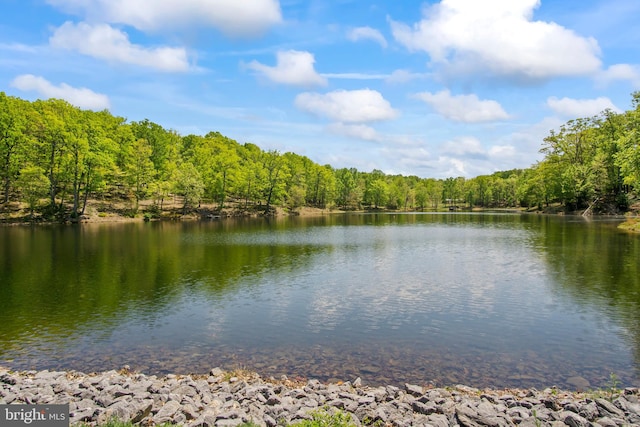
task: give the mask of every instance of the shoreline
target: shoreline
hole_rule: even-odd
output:
[[[190,427],[234,426],[249,422],[261,426],[285,425],[311,419],[314,413],[334,414],[339,412],[350,418],[353,425],[402,426],[420,425],[445,426],[585,426],[625,426],[640,425],[640,390],[636,388],[617,389],[614,384],[610,389],[591,392],[579,392],[549,388],[540,391],[535,389],[478,389],[462,385],[439,388],[410,384],[403,387],[363,385],[359,377],[352,382],[322,383],[318,380],[292,381],[286,377],[262,379],[257,373],[245,371],[224,371],[217,367],[202,375],[147,375],[130,371],[126,365],[122,370],[87,374],[75,371],[13,371],[0,366],[0,404],[69,404],[71,424],[100,425],[112,419],[144,425],[178,424]]]

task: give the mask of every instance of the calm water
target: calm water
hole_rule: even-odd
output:
[[[206,222],[112,224],[0,228],[0,364],[15,369],[74,369],[84,371],[117,369],[126,364],[145,373],[202,373],[215,366],[256,370],[264,376],[314,377],[323,380],[362,378],[365,383],[466,384],[479,387],[583,387],[586,380],[592,388],[605,386],[613,372],[627,385],[640,385],[640,236],[617,231],[618,220],[529,215],[456,213],[452,214],[370,214],[308,218],[229,220]]]

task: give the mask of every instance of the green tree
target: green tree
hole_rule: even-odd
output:
[[[264,199],[266,200],[265,212],[269,214],[273,201],[279,201],[284,196],[285,184],[289,175],[289,171],[284,157],[277,150],[270,150],[262,154],[262,165],[265,172],[262,190]]]
[[[197,204],[201,199],[204,193],[204,184],[201,176],[193,164],[189,162],[185,162],[175,169],[172,178],[174,185],[175,193],[183,197],[183,214],[186,214],[187,209]]]
[[[357,209],[359,206],[362,192],[360,190],[358,179],[358,171],[354,168],[349,169],[345,168],[336,170],[335,174],[336,178],[337,196],[337,202],[344,210]]]
[[[311,170],[307,175],[307,187],[306,202],[316,207],[325,208],[334,201],[336,190],[336,182],[334,170],[328,165],[322,166],[315,164],[310,165]]]
[[[28,204],[30,213],[30,217],[33,217],[34,212],[42,198],[46,197],[49,189],[49,181],[45,175],[42,168],[35,166],[28,166],[20,170],[19,176],[17,180],[17,186],[19,189],[23,198]]]
[[[381,206],[385,205],[389,196],[389,188],[387,184],[384,179],[378,178],[373,181],[370,185],[369,189],[371,200],[373,204],[376,209]]]
[[[8,203],[10,194],[12,182],[17,178],[20,166],[24,159],[25,146],[28,138],[27,127],[29,120],[28,116],[31,105],[27,102],[14,97],[6,96],[5,92],[0,92],[0,177],[2,180],[3,202]]]
[[[125,169],[125,175],[128,186],[132,189],[135,201],[134,212],[138,211],[139,201],[145,198],[149,190],[150,186],[154,182],[155,172],[154,164],[151,159],[152,149],[150,145],[146,139],[137,139],[128,149],[126,154]]]
[[[84,159],[84,168],[81,177],[81,184],[83,192],[81,214],[85,213],[88,198],[90,194],[104,194],[109,182],[113,182],[120,178],[120,171],[117,165],[117,160],[119,152],[119,147],[114,137],[118,135],[118,128],[124,125],[125,119],[112,116],[107,110],[99,112],[84,112],[89,115],[86,125],[86,135],[89,146],[89,150]]]
[[[629,111],[625,114],[625,132],[616,140],[618,151],[614,157],[616,166],[620,168],[621,174],[624,184],[634,187],[636,190],[640,189],[640,91],[633,93],[633,110]]]
[[[416,184],[415,189],[415,201],[417,209],[423,211],[427,205],[429,198],[429,194],[428,183],[426,179],[422,179]]]
[[[33,156],[37,158],[38,164],[42,166],[49,181],[49,203],[52,211],[63,210],[64,194],[69,176],[69,141],[70,137],[67,122],[73,123],[72,117],[75,113],[75,107],[63,100],[52,99],[47,101],[35,101],[34,107],[38,114],[33,128],[36,144]],[[62,192],[60,206],[56,209],[57,197]]]

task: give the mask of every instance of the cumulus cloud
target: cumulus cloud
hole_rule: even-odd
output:
[[[412,80],[428,78],[431,75],[427,73],[414,73],[403,69],[394,70],[385,80],[388,83],[396,84],[405,83],[412,81]]]
[[[328,78],[340,79],[355,80],[381,80],[386,79],[390,76],[387,74],[383,74],[361,73],[322,73],[321,76]]]
[[[113,62],[118,62],[143,66],[167,72],[181,72],[190,69],[185,49],[168,47],[148,48],[131,43],[127,34],[106,24],[99,24],[93,25],[83,22],[77,24],[68,21],[56,30],[49,40],[52,47],[73,50],[92,57]]]
[[[253,60],[247,67],[260,73],[272,81],[279,83],[305,87],[314,86],[323,86],[327,84],[327,80],[316,72],[314,68],[315,59],[313,54],[305,51],[299,51],[292,50],[277,52],[276,56],[277,62],[275,66],[268,66]]]
[[[379,44],[383,47],[386,48],[388,44],[385,38],[379,30],[366,26],[364,27],[358,27],[350,30],[347,34],[348,39],[355,42],[362,40],[370,40],[374,41]]]
[[[72,87],[65,83],[61,83],[58,87],[42,77],[29,74],[25,74],[16,77],[11,81],[11,86],[23,91],[34,91],[44,98],[52,98],[63,99],[67,101],[71,104],[81,108],[96,110],[108,109],[110,106],[109,98],[105,95],[94,92],[86,88],[78,88]]]
[[[599,97],[595,99],[574,99],[565,97],[560,99],[551,96],[547,101],[547,105],[556,113],[567,117],[578,118],[591,117],[598,114],[606,109],[610,109],[616,112],[621,112],[612,102],[608,97]]]
[[[486,151],[478,139],[471,137],[461,137],[454,140],[445,142],[441,147],[441,153],[451,156],[467,158],[484,159],[487,157]]]
[[[47,0],[48,3],[68,12],[78,14],[91,21],[125,24],[142,31],[155,31],[178,28],[189,28],[195,25],[213,27],[230,36],[256,36],[272,26],[282,22],[282,16],[278,0],[162,0]]]
[[[320,116],[326,117],[337,122],[346,123],[360,123],[393,119],[398,115],[397,111],[393,109],[388,101],[377,91],[369,89],[363,89],[350,91],[344,90],[338,90],[323,94],[308,92],[302,93],[297,96],[295,100],[295,106],[301,110]]]
[[[598,74],[596,78],[601,84],[606,85],[615,81],[629,81],[634,88],[640,88],[640,66],[627,64],[616,64],[609,67]]]
[[[547,79],[556,76],[586,75],[598,71],[601,65],[599,47],[595,39],[580,36],[571,30],[552,22],[533,21],[533,12],[540,5],[540,0],[494,0],[480,2],[476,0],[442,0],[439,4],[424,7],[422,20],[412,26],[390,20],[391,30],[395,39],[411,51],[423,51],[429,54],[433,63],[440,64],[469,73],[483,71],[495,76],[505,76],[531,80]]]
[[[351,124],[337,123],[333,123],[327,126],[328,131],[334,134],[370,141],[379,141],[381,138],[377,131],[371,127],[366,125],[360,124]]]
[[[509,119],[509,115],[504,110],[499,103],[493,100],[480,100],[475,94],[467,95],[459,95],[453,96],[447,89],[436,93],[424,92],[415,94],[414,97],[427,103],[438,113],[451,120],[462,122],[471,123],[484,122]]]
[[[490,157],[500,159],[511,158],[517,154],[515,147],[508,145],[495,145],[489,149],[488,153]]]

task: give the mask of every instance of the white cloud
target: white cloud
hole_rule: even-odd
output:
[[[295,100],[296,107],[304,111],[320,116],[325,116],[337,122],[346,123],[359,123],[392,119],[398,116],[397,111],[393,109],[388,101],[377,91],[369,89],[362,89],[349,91],[345,90],[338,90],[324,94],[307,92],[299,94]]]
[[[54,31],[49,41],[53,47],[78,51],[85,55],[112,62],[118,62],[143,66],[167,72],[179,72],[189,70],[189,65],[186,51],[182,48],[163,47],[149,48],[131,43],[127,34],[106,24],[99,24],[93,25],[83,22],[77,24],[67,22]]]
[[[169,28],[190,28],[195,25],[213,27],[230,36],[254,36],[263,32],[272,26],[283,22],[278,0],[135,0],[46,0],[49,4],[59,7],[66,11],[78,14],[91,21],[126,24],[143,31],[159,31]]]
[[[507,159],[511,158],[516,155],[516,150],[514,146],[508,145],[495,145],[490,148],[488,153],[491,158],[503,159]]]
[[[299,51],[291,50],[289,51],[281,51],[276,53],[277,62],[276,66],[272,67],[253,61],[246,66],[249,68],[259,72],[272,81],[279,83],[305,87],[314,86],[326,86],[327,80],[316,72],[314,68],[315,59],[313,54],[305,51]]]
[[[363,27],[358,27],[351,30],[347,33],[348,39],[355,42],[362,40],[371,40],[376,42],[382,46],[382,47],[386,48],[388,44],[385,38],[380,31],[370,27],[367,26]]]
[[[356,73],[322,73],[321,76],[327,78],[343,79],[352,80],[381,80],[386,79],[390,76],[387,74],[378,74]]]
[[[615,81],[629,81],[634,88],[640,88],[640,65],[620,64],[615,64],[602,71],[596,78],[596,80],[605,85]]]
[[[351,124],[337,123],[333,123],[327,126],[327,130],[332,133],[339,135],[370,141],[379,141],[381,138],[377,131],[371,127],[366,125],[360,124]]]
[[[540,5],[540,0],[494,0],[488,1],[466,0],[443,0],[439,3],[424,8],[422,20],[412,26],[390,20],[391,29],[396,40],[412,51],[423,51],[429,54],[433,62],[470,73],[483,71],[495,76],[507,76],[531,80],[544,79],[556,76],[586,75],[596,72],[601,66],[599,47],[595,39],[582,37],[570,30],[552,22],[533,21],[533,12]]]
[[[5,50],[13,52],[28,53],[36,53],[37,49],[35,47],[22,44],[18,43],[0,43],[0,50]]]
[[[386,83],[406,83],[418,79],[422,79],[430,77],[430,74],[426,73],[414,73],[403,69],[399,69],[393,71],[386,79]]]
[[[485,159],[487,156],[486,151],[478,139],[471,137],[461,137],[454,140],[445,142],[441,147],[441,153],[451,156],[478,159]]]
[[[606,109],[610,109],[616,112],[621,112],[612,102],[608,97],[599,97],[595,99],[574,99],[565,97],[561,99],[554,97],[547,98],[547,105],[555,112],[563,116],[574,118],[583,118],[595,116]]]
[[[36,76],[28,74],[18,76],[12,80],[11,86],[23,91],[33,91],[47,99],[52,98],[63,99],[80,108],[96,110],[108,109],[110,106],[109,98],[103,94],[96,93],[86,88],[78,88],[72,87],[65,83],[56,86],[42,77]]]
[[[486,122],[491,121],[508,119],[509,115],[505,112],[499,103],[493,100],[480,100],[475,94],[467,95],[460,95],[452,96],[448,90],[444,90],[436,93],[424,92],[415,94],[414,97],[423,101],[430,105],[436,112],[451,120],[469,123]]]

